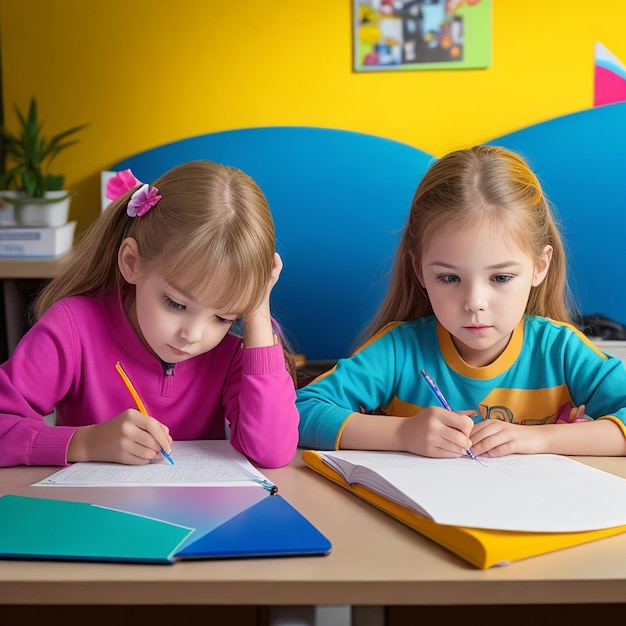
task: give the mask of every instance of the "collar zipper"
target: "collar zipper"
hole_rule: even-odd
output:
[[[175,368],[175,364],[162,361],[163,371],[164,375],[162,383],[162,388],[161,395],[166,397],[170,397],[173,395],[173,391]]]

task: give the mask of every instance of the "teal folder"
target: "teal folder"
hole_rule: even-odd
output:
[[[0,496],[0,556],[4,558],[25,558],[34,559],[161,562],[171,562],[178,548],[195,530],[183,526],[89,503],[11,495]]]
[[[173,563],[180,559],[211,559],[324,555],[331,551],[331,543],[320,531],[280,495],[271,495],[260,487],[158,488],[101,488],[86,491],[82,490],[45,488],[41,498],[16,495],[0,496],[0,558]],[[61,494],[82,499],[89,493],[96,503],[57,498]]]

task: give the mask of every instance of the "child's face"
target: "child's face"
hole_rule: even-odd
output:
[[[540,260],[536,262],[499,228],[486,224],[481,224],[467,229],[444,229],[433,236],[424,252],[420,263],[415,263],[416,275],[427,292],[435,315],[444,328],[450,333],[461,357],[471,366],[483,366],[492,362],[504,351],[512,332],[524,314],[531,288],[540,284],[546,275],[551,257],[551,247],[547,246]]]
[[[220,343],[230,329],[233,323],[239,316],[237,312],[214,309],[195,300],[169,283],[160,275],[154,272],[135,279],[135,299],[128,312],[131,323],[147,347],[163,361],[171,363],[181,362],[208,351]]]

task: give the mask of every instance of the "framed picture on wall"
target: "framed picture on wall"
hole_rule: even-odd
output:
[[[361,72],[372,71],[488,68],[491,61],[491,0],[353,0],[353,23],[354,69]]]

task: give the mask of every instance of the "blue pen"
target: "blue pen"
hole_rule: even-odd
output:
[[[424,369],[420,369],[421,373],[429,387],[443,407],[444,408],[449,411],[453,411],[453,410],[443,395],[439,388],[435,382],[427,372]],[[476,455],[475,455],[471,449],[467,449],[466,452],[468,456],[472,459],[480,462]]]
[[[168,460],[170,464],[174,465],[174,462],[172,458],[169,453],[168,453],[162,448],[161,447],[160,451],[163,456]]]

